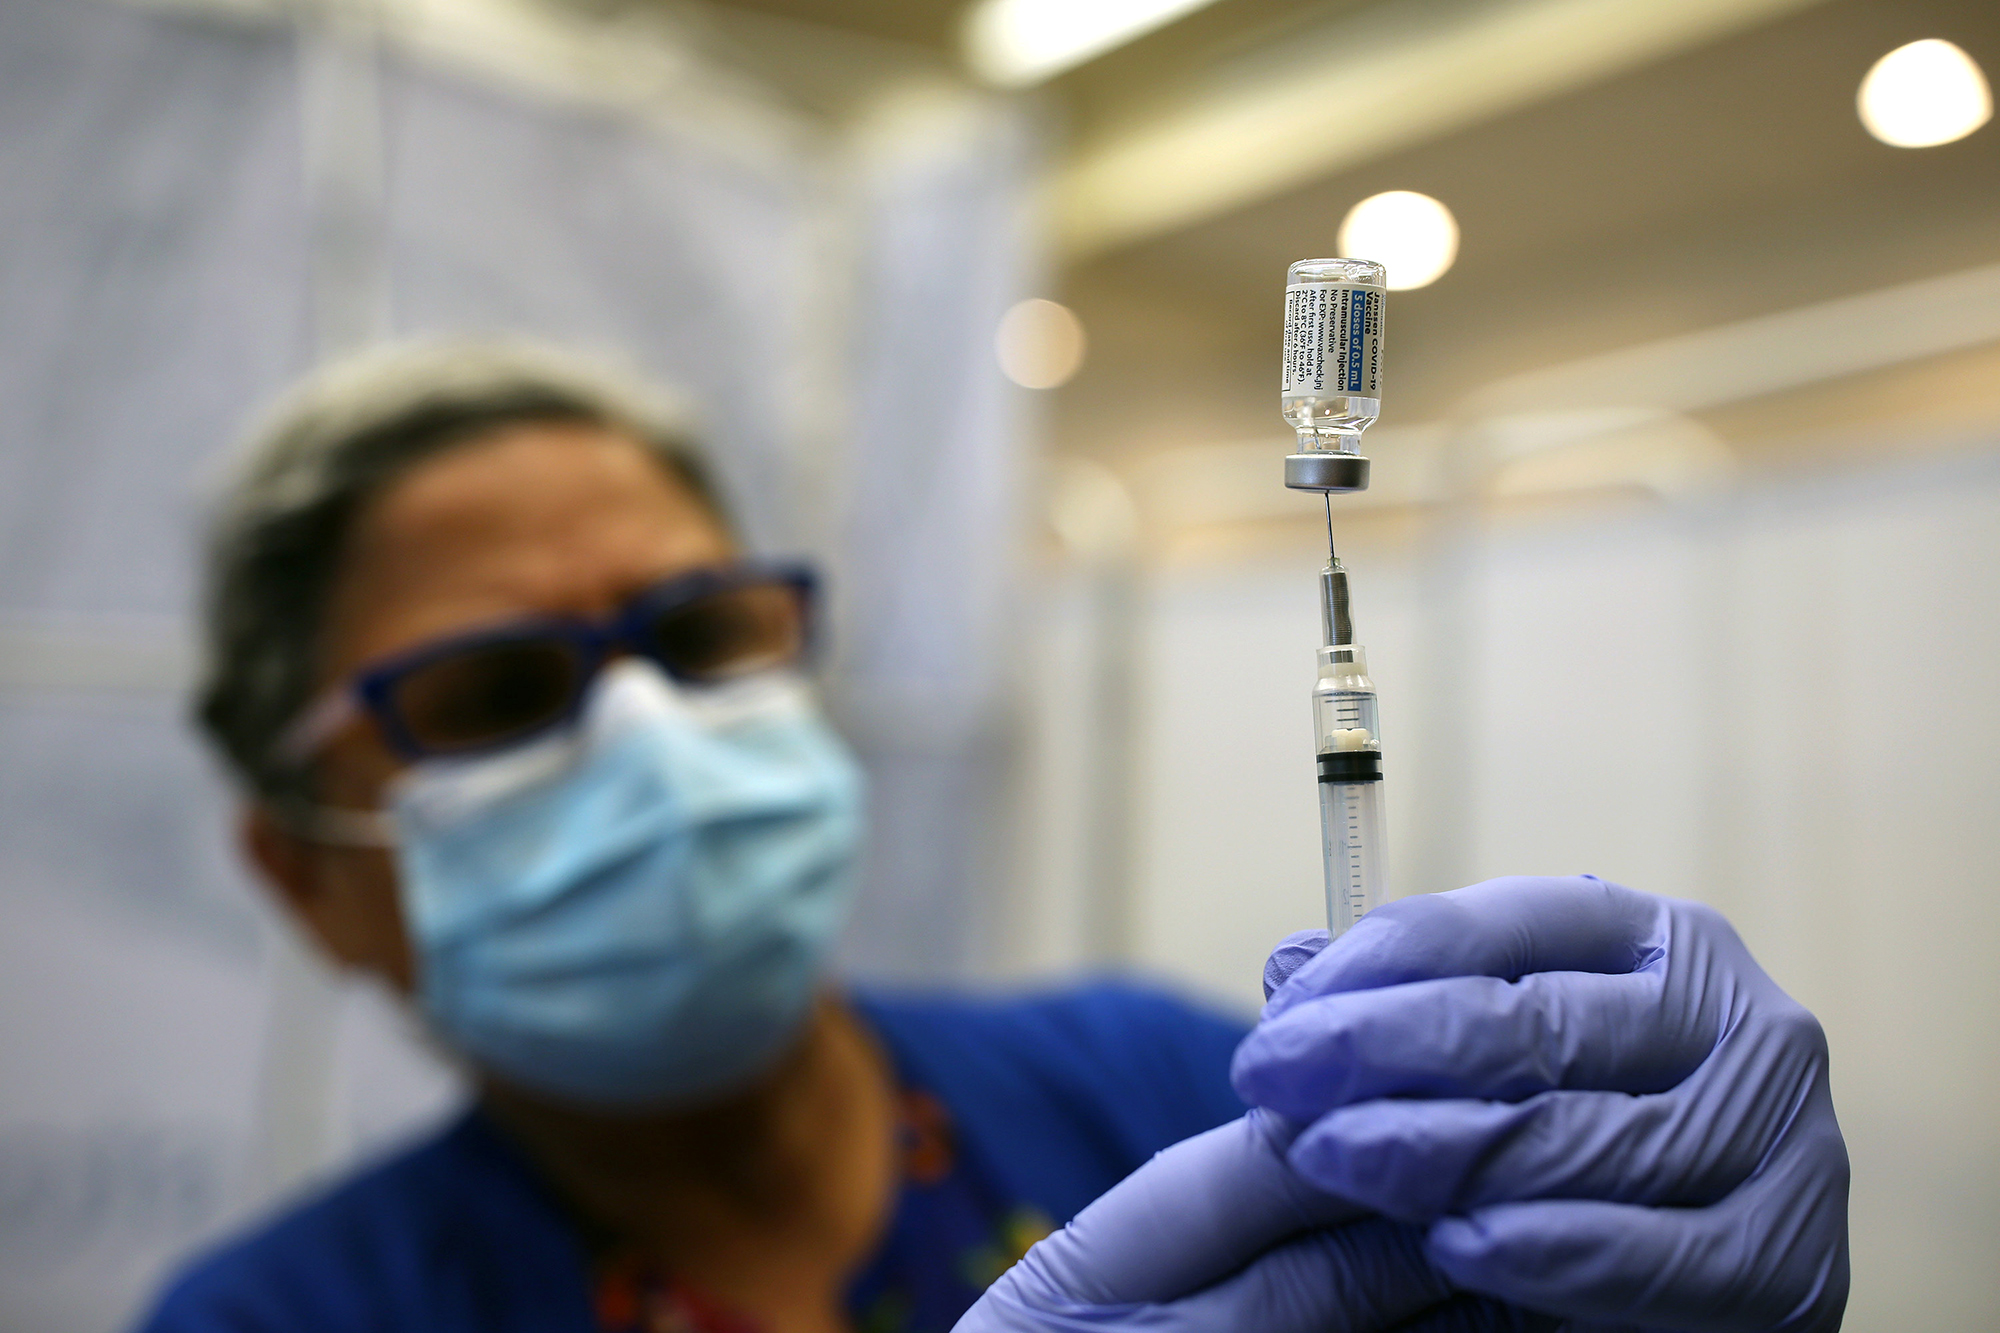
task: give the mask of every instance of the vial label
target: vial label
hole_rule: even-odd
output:
[[[1282,394],[1287,397],[1336,396],[1380,397],[1380,356],[1384,311],[1384,292],[1377,288],[1335,283],[1308,283],[1287,286]]]

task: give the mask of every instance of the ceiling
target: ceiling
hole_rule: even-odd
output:
[[[1880,54],[1919,37],[1948,37],[2000,75],[2000,6],[1981,0],[1744,0],[1748,23],[1710,2],[1715,23],[1492,104],[1354,158],[1236,199],[1222,191],[1146,228],[1060,251],[1056,295],[1079,312],[1092,341],[1084,371],[1052,397],[1054,448],[1134,472],[1165,448],[1286,436],[1275,405],[1279,294],[1288,261],[1334,251],[1334,231],[1350,204],[1382,189],[1418,189],[1448,203],[1463,228],[1458,264],[1431,288],[1392,294],[1385,426],[1441,420],[1495,378],[1910,281],[2000,262],[2000,123],[1946,147],[1901,151],[1870,139],[1853,112],[1857,81]],[[1399,13],[1442,28],[1487,20],[1511,0],[1217,0],[1205,9],[1068,73],[1033,94],[1053,129],[1052,178],[1151,124],[1199,121],[1219,89],[1259,92],[1260,81],[1299,76],[1296,55]],[[1700,409],[1701,423],[1749,461],[1777,466],[2000,425],[2000,345],[1986,343]],[[959,5],[911,0],[729,0],[723,10],[847,30],[942,66],[955,61]],[[1281,123],[1242,141],[1244,154],[1291,152]],[[1449,101],[1454,88],[1403,90],[1421,128],[1426,95]],[[1646,0],[1620,0],[1638,14],[1668,12]],[[1328,97],[1347,86],[1329,63]]]

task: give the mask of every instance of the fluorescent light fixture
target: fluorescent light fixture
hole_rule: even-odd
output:
[[[1373,260],[1387,268],[1387,286],[1392,290],[1421,288],[1441,277],[1456,260],[1460,232],[1451,211],[1434,197],[1411,191],[1391,191],[1368,197],[1352,207],[1339,229],[1337,245],[1341,255]]]
[[[1006,311],[995,334],[995,350],[1003,373],[1016,384],[1032,389],[1052,389],[1068,381],[1082,365],[1087,343],[1081,322],[1070,309],[1053,301],[1038,298],[1021,301]]]
[[[1184,97],[1123,129],[1083,143],[1059,168],[1052,183],[1054,229],[1065,260],[1073,262],[1179,228],[1431,140],[1813,6],[1822,0],[1489,0],[1435,5],[1397,2],[1327,7],[1352,12],[1299,33],[1290,57],[1251,78],[1191,82]]]
[[[1961,48],[1945,40],[1925,39],[1899,47],[1878,60],[1863,79],[1857,95],[1857,107],[1864,126],[1878,140],[1897,147],[1933,147],[1965,137],[1986,123],[1992,115],[1991,91],[1979,65]]]
[[[964,49],[969,64],[982,79],[1003,87],[1022,87],[1038,83],[1207,5],[1211,0],[976,0],[964,21]]]

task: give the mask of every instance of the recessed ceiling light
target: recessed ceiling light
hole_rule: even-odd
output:
[[[1425,194],[1409,191],[1390,191],[1371,196],[1354,205],[1340,227],[1337,243],[1341,255],[1380,262],[1387,269],[1387,286],[1393,290],[1419,288],[1434,282],[1453,265],[1458,251],[1459,230],[1453,215],[1443,203]]]
[[[1992,113],[1991,91],[1981,68],[1965,51],[1947,40],[1925,39],[1901,46],[1879,59],[1862,80],[1857,96],[1858,111],[1865,128],[1880,141],[1898,147],[1938,146],[1964,137],[1988,122]]]

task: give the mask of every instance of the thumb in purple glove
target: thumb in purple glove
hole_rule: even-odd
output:
[[[1330,944],[1331,934],[1323,929],[1310,929],[1295,932],[1279,942],[1267,959],[1262,980],[1264,994],[1267,1001],[1302,967]]]
[[[956,1326],[955,1333],[1091,1333],[1127,1329],[1149,1333],[1209,1333],[1217,1329],[1255,1329],[1262,1333],[1494,1333],[1550,1327],[1490,1302],[1458,1294],[1424,1254],[1422,1230],[1382,1219],[1303,1184],[1285,1161],[1292,1130],[1272,1116],[1256,1113],[1169,1148],[1084,1210],[1066,1228],[1038,1243],[1023,1260],[996,1281]]]

